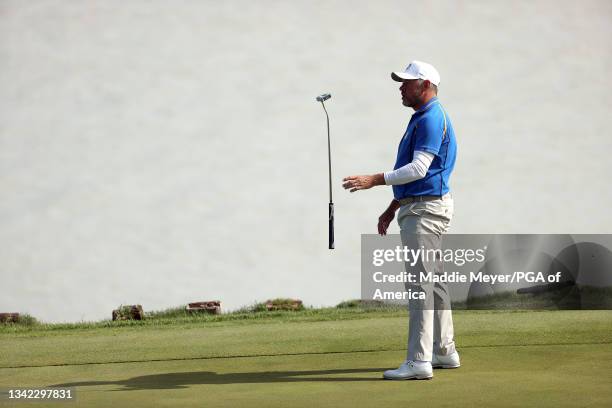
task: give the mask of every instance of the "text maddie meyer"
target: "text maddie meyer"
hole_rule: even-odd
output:
[[[561,276],[561,272],[549,275],[541,272],[525,271],[515,271],[511,273],[491,275],[480,272],[469,272],[469,274],[463,274],[459,272],[444,272],[437,274],[430,272],[420,272],[418,273],[402,272],[398,274],[386,274],[383,272],[378,271],[373,273],[372,278],[374,282],[379,283],[459,283],[475,282],[495,284],[500,283],[559,283]]]

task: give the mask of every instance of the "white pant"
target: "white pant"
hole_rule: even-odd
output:
[[[450,298],[447,283],[422,283],[418,282],[405,285],[408,290],[425,292],[425,300],[411,299],[409,305],[408,360],[432,361],[432,352],[439,355],[448,355],[455,352],[453,325]],[[402,206],[398,214],[398,221],[401,231],[402,244],[410,248],[441,249],[442,235],[448,230],[453,214],[453,198],[448,194],[438,200],[430,201],[416,202]],[[421,262],[422,258],[418,261],[413,267],[406,263],[406,271],[412,271],[417,273],[421,271],[439,273],[443,270],[441,260]]]

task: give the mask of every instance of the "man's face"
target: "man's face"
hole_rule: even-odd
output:
[[[415,108],[420,106],[422,104],[423,96],[423,88],[424,88],[418,79],[413,80],[404,80],[399,88],[401,92],[402,100],[403,105],[409,107]]]

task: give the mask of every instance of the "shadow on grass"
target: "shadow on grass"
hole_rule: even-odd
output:
[[[126,380],[116,381],[89,381],[66,383],[53,385],[50,387],[75,387],[109,385],[121,386],[124,388],[112,390],[116,391],[144,390],[157,389],[176,389],[187,388],[191,385],[208,384],[239,384],[262,383],[303,382],[343,382],[366,381],[378,381],[382,379],[382,372],[389,367],[383,368],[338,369],[328,370],[286,371],[249,372],[220,374],[208,371],[169,373],[134,377]],[[335,375],[358,374],[376,373],[376,376],[360,377],[348,376],[329,377]]]

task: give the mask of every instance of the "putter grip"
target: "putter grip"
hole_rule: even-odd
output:
[[[330,202],[329,205],[329,249],[334,249],[334,204]]]

